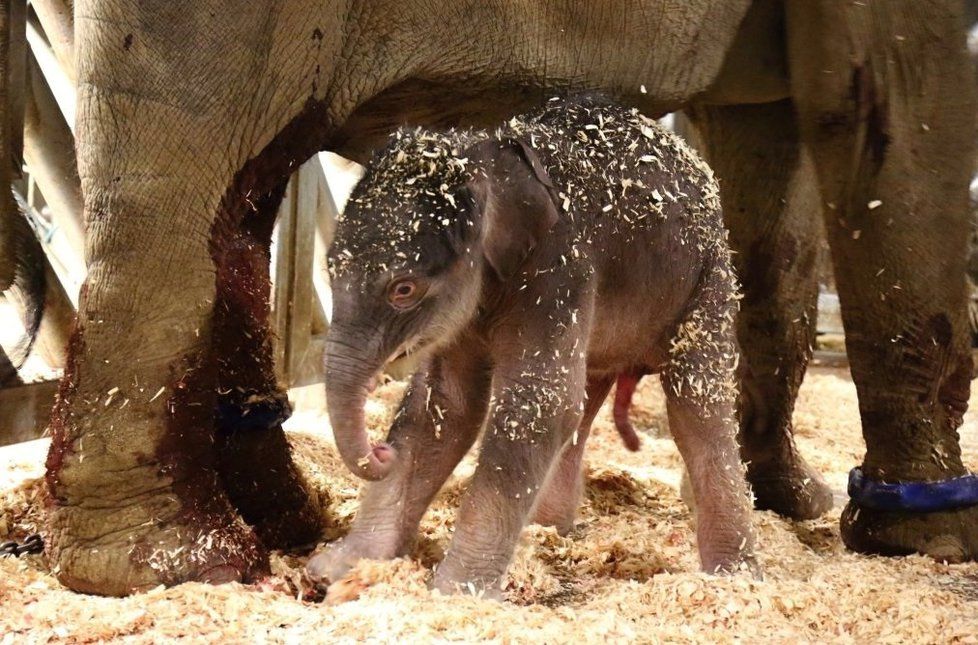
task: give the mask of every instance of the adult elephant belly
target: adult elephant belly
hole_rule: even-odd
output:
[[[626,2],[613,13],[586,3],[545,14],[539,23],[528,23],[522,15],[504,11],[492,19],[496,33],[512,41],[518,52],[494,60],[477,69],[431,67],[389,86],[356,106],[325,145],[332,151],[364,164],[394,128],[411,125],[490,128],[561,91],[600,92],[612,95],[654,117],[681,109],[694,101],[710,104],[765,103],[786,98],[790,92],[785,54],[783,3],[779,0],[721,3],[695,2],[684,5],[681,16],[665,2]],[[519,3],[508,3],[505,7],[515,11]]]

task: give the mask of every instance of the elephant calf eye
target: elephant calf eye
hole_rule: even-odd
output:
[[[391,283],[388,289],[388,300],[395,308],[406,309],[416,304],[422,295],[422,290],[417,282],[411,279],[401,279]]]

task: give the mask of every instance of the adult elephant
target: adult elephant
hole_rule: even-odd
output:
[[[322,148],[361,159],[398,123],[488,125],[561,89],[603,89],[653,115],[695,106],[724,185],[724,198],[746,292],[740,335],[746,352],[744,452],[761,505],[794,517],[812,517],[827,508],[829,491],[794,449],[789,416],[810,351],[816,292],[813,274],[816,221],[796,180],[804,144],[815,166],[837,277],[867,448],[863,469],[869,478],[903,481],[944,480],[965,473],[955,433],[967,404],[970,371],[964,285],[967,192],[975,110],[958,1],[736,0],[492,1],[328,0],[81,1],[76,4],[79,162],[85,196],[89,274],[53,424],[53,442],[48,461],[53,560],[61,580],[74,589],[114,595],[187,580],[251,579],[267,566],[256,533],[268,544],[307,539],[317,529],[279,426],[287,404],[272,379],[267,324],[269,232],[286,178],[298,164]],[[973,558],[978,548],[978,509],[913,514],[849,507],[842,520],[846,544],[859,551]],[[337,441],[354,441],[361,427],[337,428]]]

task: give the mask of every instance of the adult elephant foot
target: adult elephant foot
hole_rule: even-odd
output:
[[[978,559],[978,507],[939,512],[924,513],[890,512],[858,507],[851,503],[844,510],[841,520],[841,531],[843,540],[847,547],[856,552],[889,556],[898,556],[920,553],[940,561],[959,562]]]
[[[111,596],[122,596],[160,586],[192,581],[213,583],[250,582],[268,573],[267,557],[252,530],[237,517],[225,498],[219,494],[209,498],[205,508],[188,509],[177,502],[179,496],[169,488],[149,493],[135,502],[103,508],[80,506],[59,508],[52,513],[49,526],[55,539],[50,554],[56,575],[63,584],[76,591]]]
[[[51,496],[49,519],[49,553],[54,573],[68,588],[83,592],[116,596],[189,581],[223,582],[234,581],[249,582],[268,571],[268,560],[253,530],[242,521],[226,496],[213,458],[212,421],[213,397],[198,379],[206,374],[206,362],[193,362],[179,371],[182,377],[161,386],[135,386],[135,373],[115,374],[114,388],[88,376],[92,371],[81,349],[81,331],[76,331],[71,344],[71,357],[52,418],[53,439],[47,462],[47,480]],[[80,421],[69,410],[80,401],[102,411],[105,417],[93,422]],[[99,334],[91,334],[94,343]]]
[[[752,487],[755,499],[755,508],[762,510],[771,510],[785,517],[800,520],[817,518],[829,510],[833,502],[832,492],[819,473],[806,463],[801,456],[796,453],[791,461],[781,460],[747,464],[747,478]]]

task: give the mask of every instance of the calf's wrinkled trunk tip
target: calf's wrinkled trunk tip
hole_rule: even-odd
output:
[[[364,409],[369,388],[375,370],[360,367],[353,373],[336,369],[337,358],[328,349],[326,360],[326,380],[327,406],[331,425],[338,450],[343,461],[350,471],[359,477],[371,481],[381,480],[389,473],[396,459],[396,452],[393,447],[386,443],[371,444],[367,435]]]

